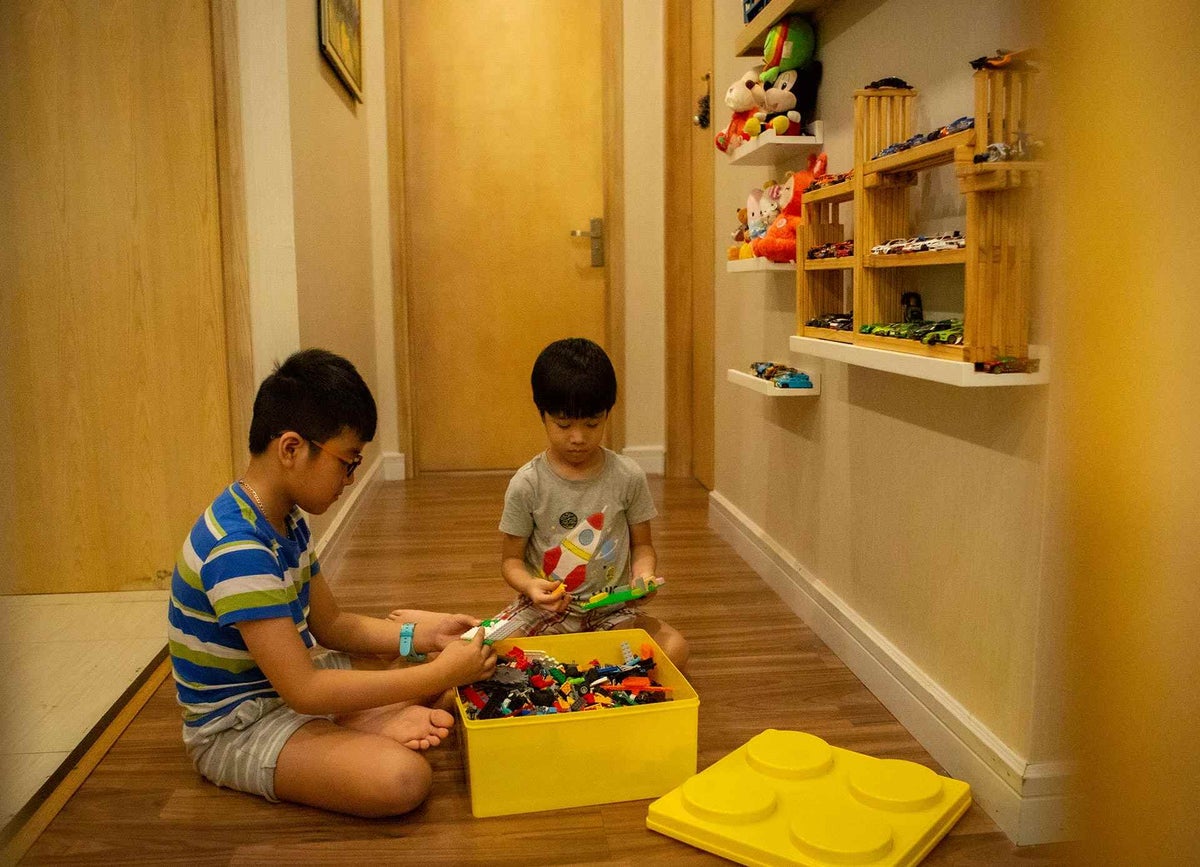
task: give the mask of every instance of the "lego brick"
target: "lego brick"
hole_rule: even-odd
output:
[[[796,731],[766,730],[650,805],[646,827],[745,865],[805,865],[811,867],[852,864],[870,867],[910,867],[919,863],[971,804],[969,785],[908,761],[880,759],[832,746],[816,736]]]

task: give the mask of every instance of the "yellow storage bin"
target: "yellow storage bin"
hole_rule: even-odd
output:
[[[563,662],[584,665],[593,658],[604,664],[619,664],[622,659],[620,644],[626,641],[636,654],[644,643],[653,646],[657,668],[652,675],[659,683],[673,688],[672,700],[655,704],[560,714],[470,721],[458,697],[460,722],[473,816],[485,817],[659,797],[696,773],[699,698],[692,687],[645,630],[635,629],[511,639],[494,644],[499,654],[515,645],[526,651],[542,651]]]

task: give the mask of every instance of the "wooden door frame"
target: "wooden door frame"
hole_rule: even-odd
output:
[[[226,346],[226,365],[228,382],[232,473],[239,473],[249,457],[248,438],[256,389],[253,360],[248,252],[248,237],[244,174],[236,0],[211,0],[212,55],[220,238]]]
[[[625,258],[623,86],[623,20],[624,0],[601,0],[602,151],[601,155],[605,256],[605,342],[619,382],[625,382]],[[384,24],[389,190],[392,247],[393,299],[396,355],[396,391],[400,450],[406,455],[405,470],[408,479],[417,476],[416,446],[409,319],[411,300],[406,268],[410,239],[404,184],[404,148],[401,69],[403,35],[399,27],[399,0],[384,0]],[[619,452],[624,448],[626,425],[624,411],[614,412],[608,427],[609,447]]]
[[[692,393],[698,374],[706,383],[711,377],[714,338],[712,318],[713,216],[711,183],[695,185],[693,172],[708,170],[711,177],[712,148],[695,149],[697,133],[692,123],[696,98],[702,87],[695,60],[697,53],[703,53],[705,71],[711,71],[712,37],[711,13],[702,21],[693,14],[693,4],[710,0],[666,0],[664,29],[665,87],[664,122],[665,170],[664,213],[666,222],[664,235],[666,344],[665,349],[666,407],[666,436],[665,475],[680,478],[712,476],[712,418],[698,422],[697,410],[712,412]],[[704,275],[708,275],[707,292],[696,291]],[[707,82],[711,105],[713,88],[711,78]]]

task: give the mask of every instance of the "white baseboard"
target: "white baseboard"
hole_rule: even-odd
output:
[[[622,453],[636,462],[647,475],[663,475],[665,468],[665,446],[630,446],[623,449]]]
[[[403,480],[407,478],[406,473],[406,459],[404,453],[394,452],[384,452],[382,455],[383,467],[383,481],[390,481]]]
[[[709,497],[709,525],[773,588],[778,595],[844,662],[951,775],[972,785],[972,796],[1013,842],[1020,845],[1063,841],[1077,837],[1069,819],[1072,803],[1068,790],[1072,774],[1069,762],[1029,763],[1009,747],[854,610],[800,564],[774,540],[720,493],[712,490]]]
[[[361,468],[357,471],[355,484],[351,486],[342,506],[325,531],[315,544],[315,554],[319,560],[332,559],[332,550],[344,532],[352,523],[352,519],[356,511],[365,499],[365,495],[374,485],[379,483],[384,473],[386,456],[379,456],[369,465]]]

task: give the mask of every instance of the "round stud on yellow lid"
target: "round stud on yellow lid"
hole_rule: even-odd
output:
[[[859,801],[869,806],[895,812],[913,812],[927,809],[936,805],[943,795],[943,780],[927,767],[911,762],[900,760],[880,760],[857,768],[848,775],[848,784],[851,791]]]
[[[833,752],[829,744],[819,737],[803,732],[771,729],[763,732],[749,741],[746,748],[746,759],[750,766],[761,773],[781,779],[806,779],[820,776],[828,772],[833,766]]]
[[[775,811],[777,803],[776,793],[771,787],[734,775],[717,774],[712,776],[697,775],[687,780],[681,787],[682,801],[688,811],[699,818],[728,825],[743,825],[762,821]]]
[[[808,807],[789,823],[789,834],[792,842],[800,851],[825,863],[853,865],[873,863],[887,855],[894,846],[892,828],[861,808],[829,810],[814,805]]]

